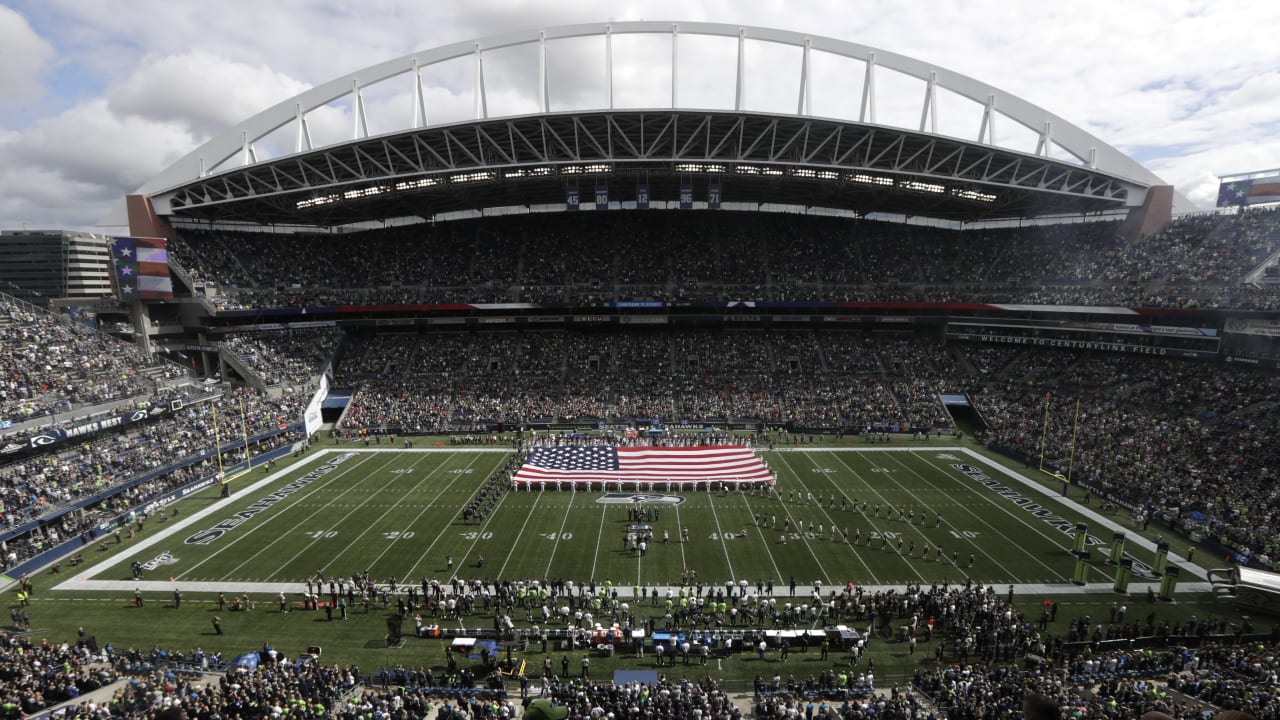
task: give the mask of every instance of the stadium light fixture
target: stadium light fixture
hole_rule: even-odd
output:
[[[946,192],[946,186],[936,183],[930,183],[913,180],[902,180],[898,186],[902,188],[922,192],[935,193],[940,194]]]
[[[366,187],[342,192],[342,198],[346,200],[352,200],[375,196],[387,193],[391,190],[388,186],[380,185]]]
[[[320,196],[296,202],[296,209],[305,209],[330,204],[340,200],[341,196],[337,194],[329,194],[331,195]]]
[[[450,177],[450,182],[457,184],[492,181],[496,179],[496,173],[489,171],[474,172],[455,174]]]
[[[567,165],[562,167],[561,173],[563,175],[599,174],[610,172],[611,168],[609,164],[597,163],[598,164],[578,165]]]
[[[976,190],[960,188],[953,188],[950,193],[956,197],[963,199],[976,201],[986,203],[991,203],[996,201],[997,197],[995,194],[982,192]]]
[[[840,172],[829,170],[818,170],[810,168],[792,168],[788,173],[794,177],[835,181],[840,180]]]
[[[721,164],[693,163],[676,163],[675,168],[676,172],[691,173],[698,173],[721,174],[726,173],[726,167]]]
[[[509,170],[504,173],[504,177],[509,178],[544,177],[554,174],[554,169],[549,166],[539,166],[531,168]]]
[[[851,182],[883,186],[891,186],[895,183],[892,178],[880,176],[870,175],[862,173],[854,173],[849,175],[848,180]]]
[[[439,184],[439,180],[435,178],[422,178],[417,180],[397,182],[393,187],[397,192],[408,191],[433,187]]]

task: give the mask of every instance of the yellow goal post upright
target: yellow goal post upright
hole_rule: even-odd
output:
[[[1053,397],[1052,392],[1046,392],[1042,427],[1042,435],[1039,454],[1039,470],[1069,484],[1071,483],[1074,466],[1074,457],[1078,436],[1078,429],[1081,412],[1081,398],[1077,395],[1070,442],[1067,470],[1065,476],[1060,470],[1050,470],[1046,468],[1044,463],[1045,459],[1051,407]]]
[[[229,467],[224,466],[223,449],[220,436],[216,401],[211,405],[213,421],[218,469],[219,484],[224,486],[247,473],[251,470],[249,445],[247,431],[247,424],[243,399],[241,397],[240,402],[242,433],[244,456],[243,461],[238,461]]]

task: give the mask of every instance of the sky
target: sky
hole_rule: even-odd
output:
[[[406,53],[497,34],[567,24],[632,20],[701,21],[772,27],[842,39],[902,54],[976,78],[1052,111],[1132,156],[1205,209],[1215,201],[1219,175],[1280,167],[1280,4],[1272,0],[987,1],[917,0],[438,0],[434,2],[259,0],[5,0],[0,3],[0,229],[66,228],[92,230],[124,196],[219,132],[314,85]],[[670,40],[653,37],[614,41],[615,99],[619,107],[660,106],[670,101]],[[548,47],[552,109],[601,107],[604,90],[602,46],[583,39]],[[719,108],[733,103],[734,42],[706,40],[680,46],[680,104]],[[794,113],[799,88],[799,51],[756,43],[747,49],[747,106],[751,109]],[[527,112],[536,108],[536,57],[529,51],[496,52],[484,61],[490,115]],[[472,65],[460,61],[422,73],[430,123],[464,120],[473,114]],[[825,56],[813,59],[813,115],[856,117],[862,71]],[[878,123],[918,125],[923,85],[883,72],[877,78]],[[370,134],[407,127],[412,111],[408,84],[389,81],[365,91]],[[349,100],[320,108],[307,117],[316,146],[349,139],[352,129]],[[939,132],[975,138],[981,108],[944,93],[939,99]],[[287,129],[257,142],[260,158],[292,151],[293,137]],[[1031,151],[1036,138],[1005,123],[997,126],[998,142]]]

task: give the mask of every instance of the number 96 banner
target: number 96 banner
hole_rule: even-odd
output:
[[[679,204],[679,209],[693,209],[693,191],[692,184],[688,183],[681,183],[680,187]]]

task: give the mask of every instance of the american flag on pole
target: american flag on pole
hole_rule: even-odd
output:
[[[533,448],[525,462],[513,477],[514,482],[525,484],[571,482],[576,484],[597,482],[633,484],[637,482],[654,482],[690,483],[710,481],[732,483],[762,483],[772,481],[772,474],[755,453],[744,446],[637,447],[588,446],[565,446],[550,448]]]
[[[172,299],[173,291],[168,262],[166,240],[162,238],[114,237],[111,249],[111,258],[115,272],[114,277],[119,298],[126,301],[145,299]]]

